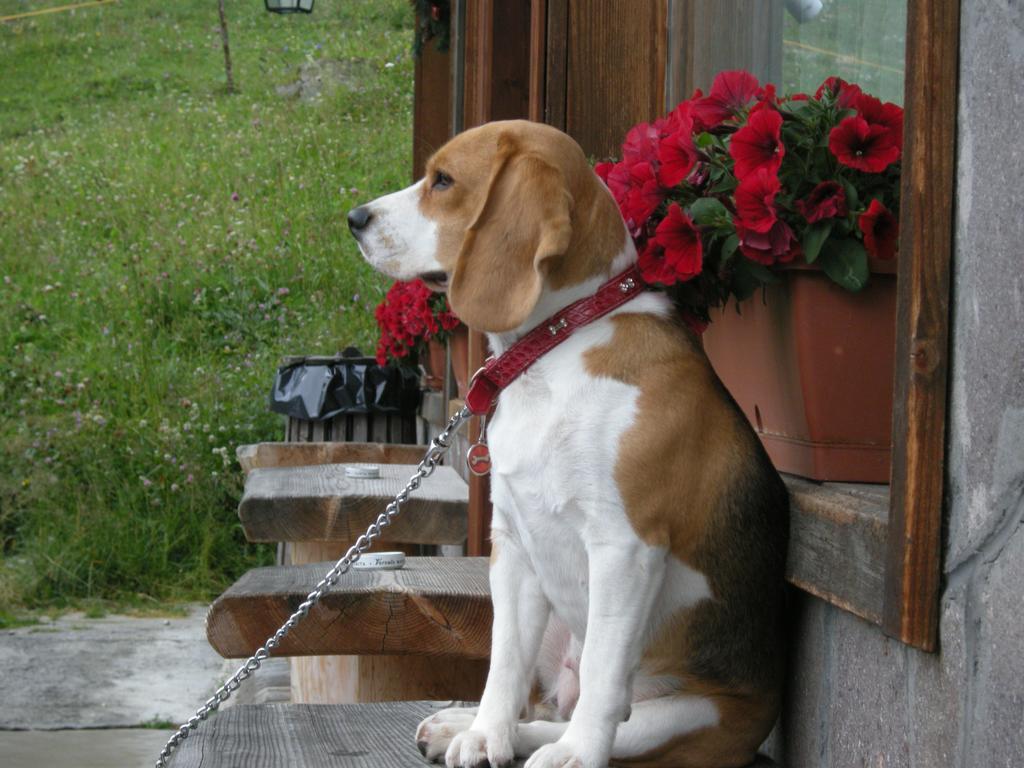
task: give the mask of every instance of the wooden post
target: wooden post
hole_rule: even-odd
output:
[[[461,30],[463,92],[461,120],[455,122],[461,128],[469,128],[494,120],[530,117],[531,110],[531,84],[537,82],[536,68],[531,70],[531,52],[536,51],[539,31],[531,22],[532,16],[542,4],[535,3],[495,3],[488,0],[463,0],[458,9]],[[489,534],[491,515],[489,478],[471,477],[470,483],[467,555],[485,555],[489,553]],[[487,342],[482,333],[472,332],[470,336],[469,371],[476,371],[487,357]],[[469,441],[474,443],[479,435],[479,419],[474,419],[470,424]]]
[[[415,63],[413,111],[413,182],[422,177],[426,162],[436,149],[445,143],[451,135],[451,116],[452,88],[450,51],[438,51],[433,40],[423,45]]]
[[[939,614],[947,375],[949,355],[949,308],[956,170],[955,162],[960,0],[909,0],[907,14],[904,151],[900,219],[900,257],[898,261],[896,363],[893,423],[893,461],[883,628],[894,637],[927,651],[936,649]]]
[[[489,661],[460,658],[412,655],[319,655],[290,657],[292,703],[317,704],[338,704],[419,699],[442,700],[477,700],[482,693]],[[350,547],[349,542],[295,542],[291,548],[292,564],[297,565],[336,560]],[[380,550],[401,550],[413,555],[415,548],[387,542],[380,544]]]
[[[227,93],[232,94],[237,92],[233,77],[232,67],[230,53],[227,22],[225,13],[224,0],[218,0],[218,6],[220,29],[225,62],[226,84]]]

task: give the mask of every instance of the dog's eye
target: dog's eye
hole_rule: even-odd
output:
[[[432,183],[431,188],[435,190],[443,190],[452,186],[453,180],[449,175],[440,170],[435,172]]]

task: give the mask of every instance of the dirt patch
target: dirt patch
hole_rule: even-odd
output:
[[[362,92],[366,82],[372,79],[376,71],[375,64],[364,59],[337,60],[333,59],[318,59],[306,62],[299,67],[296,81],[276,87],[276,93],[282,97],[312,101],[325,96],[330,96],[340,88],[350,92]]]

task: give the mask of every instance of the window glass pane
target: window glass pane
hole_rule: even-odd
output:
[[[902,0],[786,0],[783,28],[782,90],[786,93],[797,91],[813,92],[826,77],[834,75],[858,84],[867,92],[885,101],[903,104],[904,56],[906,21],[906,2]]]

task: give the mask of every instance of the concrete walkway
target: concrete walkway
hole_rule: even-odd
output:
[[[151,768],[170,735],[170,731],[146,729],[111,729],[107,730],[73,731],[0,731],[0,763],[6,768]]]
[[[207,644],[204,626],[205,606],[194,606],[186,617],[165,619],[116,616],[88,620],[80,614],[68,614],[51,623],[0,632],[0,729],[41,729],[129,727],[161,721],[183,722],[218,686],[224,662]]]
[[[0,765],[4,768],[46,768],[69,765],[78,768],[131,768],[151,766],[172,730],[134,727],[145,724],[184,722],[239,664],[222,660],[208,645],[204,628],[205,606],[193,606],[185,618],[138,618],[119,616],[91,619],[72,613],[47,624],[0,631]],[[287,685],[287,661],[277,660],[278,667],[260,671],[254,681]],[[239,699],[249,693],[243,685]],[[258,695],[260,686],[251,686]]]

